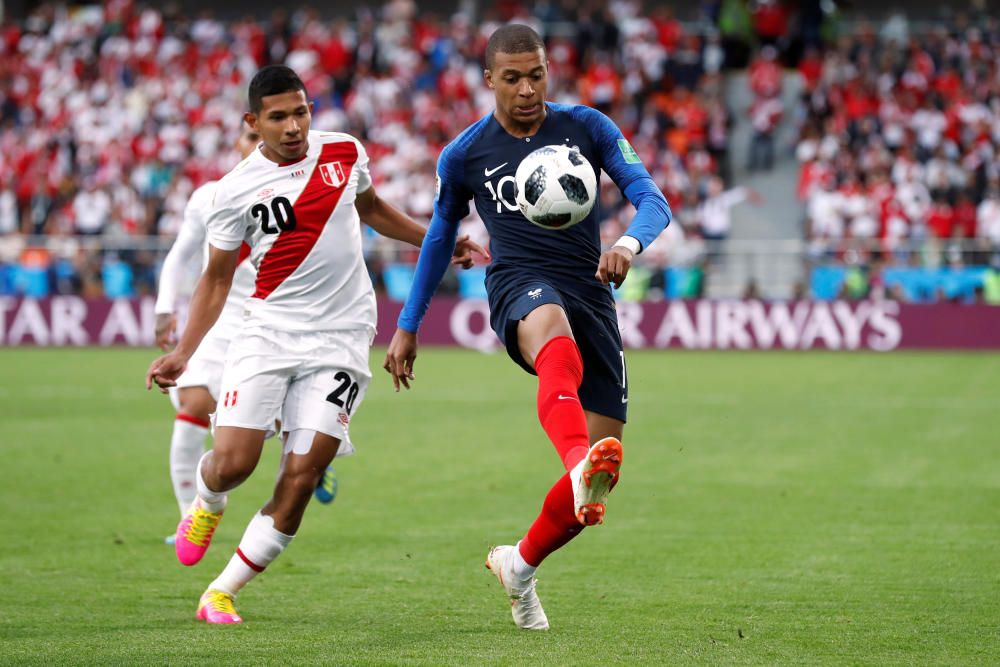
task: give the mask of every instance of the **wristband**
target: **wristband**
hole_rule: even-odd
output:
[[[615,242],[614,246],[620,246],[628,249],[635,255],[639,254],[642,249],[641,243],[637,239],[631,236],[625,235]]]

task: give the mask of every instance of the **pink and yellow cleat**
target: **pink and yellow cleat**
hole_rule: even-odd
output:
[[[212,537],[221,519],[224,510],[214,513],[202,508],[197,497],[178,525],[175,538],[175,549],[178,560],[183,564],[189,566],[196,564],[201,560],[211,542]]]
[[[238,614],[235,609],[233,596],[228,593],[218,590],[209,589],[201,596],[195,617],[210,624],[227,624],[242,623],[243,619]]]

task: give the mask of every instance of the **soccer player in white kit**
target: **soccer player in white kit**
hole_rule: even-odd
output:
[[[371,377],[367,357],[376,325],[375,296],[362,254],[359,219],[383,235],[420,246],[426,230],[377,196],[372,185],[366,152],[358,140],[344,133],[309,132],[312,107],[301,79],[287,66],[267,66],[257,73],[249,86],[247,123],[261,134],[262,145],[218,182],[208,226],[209,262],[193,294],[187,326],[175,350],[152,363],[146,377],[147,388],[154,382],[163,389],[174,385],[223,308],[244,242],[249,243],[257,276],[253,293],[247,302],[243,325],[230,344],[221,385],[214,448],[202,457],[196,476],[197,496],[177,528],[175,551],[184,565],[196,564],[206,551],[226,505],[227,494],[253,473],[274,415],[280,410],[286,437],[274,495],[251,520],[231,561],[200,598],[196,617],[211,623],[242,623],[233,605],[236,593],[290,544],[321,475],[341,447],[352,450],[348,426],[364,397]],[[471,265],[471,252],[488,253],[464,236],[456,244],[453,263]]]
[[[226,354],[230,341],[241,326],[244,304],[253,292],[256,274],[252,264],[246,258],[238,264],[223,311],[190,360],[184,373],[177,378],[176,389],[169,392],[176,411],[170,447],[170,477],[182,517],[194,499],[196,494],[195,471],[204,451],[210,427],[210,415],[215,412]],[[217,181],[208,181],[193,192],[185,209],[182,223],[176,239],[164,260],[160,274],[155,308],[156,318],[156,344],[167,352],[177,327],[176,313],[182,285],[189,274],[194,259],[202,258],[201,267],[207,262],[209,247],[207,239],[207,219],[211,211]],[[247,158],[260,141],[260,135],[243,120],[236,148],[242,159]],[[175,536],[172,532],[166,541],[173,545]]]

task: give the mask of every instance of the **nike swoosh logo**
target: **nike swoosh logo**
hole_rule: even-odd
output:
[[[628,402],[628,397],[623,396],[620,403],[625,404]]]
[[[509,163],[506,162],[493,169],[484,168],[484,173],[486,177],[489,177],[504,167]]]
[[[565,396],[561,394],[557,396],[558,400],[575,400],[575,397],[571,396]]]

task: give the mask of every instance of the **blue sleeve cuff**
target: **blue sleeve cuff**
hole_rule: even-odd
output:
[[[638,240],[643,249],[649,246],[663,231],[672,219],[672,212],[665,198],[650,177],[636,179],[625,188],[624,194],[636,208],[636,214],[633,219],[625,234]]]

